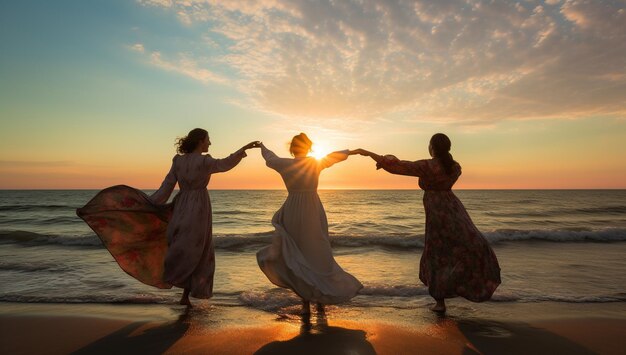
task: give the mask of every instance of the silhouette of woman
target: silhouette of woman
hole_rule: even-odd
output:
[[[177,143],[178,154],[174,156],[170,170],[159,189],[150,196],[136,189],[123,185],[114,186],[101,191],[77,213],[97,234],[123,270],[143,283],[161,288],[179,287],[185,289],[179,303],[191,306],[189,296],[197,298],[210,298],[212,294],[215,258],[212,236],[212,219],[210,199],[206,188],[212,174],[227,171],[236,166],[246,154],[247,149],[258,147],[260,142],[251,142],[224,159],[215,159],[209,155],[204,155],[211,144],[207,131],[197,128],[190,131],[187,136],[179,139]],[[180,189],[172,203],[166,204],[177,183]]]
[[[429,151],[432,158],[412,162],[401,160],[392,155],[383,156],[361,149],[354,150],[356,153],[370,157],[377,162],[377,169],[381,168],[393,174],[413,176],[419,177],[419,185],[424,191],[423,201],[426,217],[425,245],[420,262],[419,278],[428,287],[430,295],[437,301],[432,310],[438,312],[446,312],[445,298],[461,296],[471,301],[480,302],[490,299],[493,293],[500,283],[500,269],[496,256],[486,240],[474,224],[460,200],[450,190],[461,174],[461,167],[452,157],[450,153],[451,143],[448,137],[441,133],[436,133],[430,140]]]
[[[338,265],[333,257],[328,234],[328,223],[324,209],[317,193],[319,176],[322,170],[348,158],[353,153],[347,150],[332,153],[319,160],[307,156],[313,143],[303,132],[292,138],[290,150],[294,158],[280,158],[261,143],[261,151],[267,166],[277,171],[281,176],[288,190],[288,196],[282,207],[273,215],[272,223],[276,230],[270,246],[264,248],[257,253],[257,260],[261,269],[273,284],[293,290],[303,300],[303,316],[310,313],[310,301],[317,302],[318,312],[324,312],[323,305],[345,302],[355,296],[363,286],[355,277],[345,271]]]

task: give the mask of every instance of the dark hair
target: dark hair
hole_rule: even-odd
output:
[[[300,133],[292,138],[289,149],[290,153],[295,156],[296,154],[301,152],[308,153],[311,149],[313,143],[305,133]]]
[[[189,132],[187,136],[181,138],[177,138],[175,145],[178,153],[180,154],[184,154],[193,152],[201,141],[208,137],[208,133],[206,130],[199,128],[195,128]]]
[[[449,152],[451,148],[451,141],[445,134],[441,133],[436,133],[431,137],[430,144],[432,148],[433,153],[433,157],[439,159],[444,169],[447,174],[451,174],[453,172],[453,168],[456,163],[452,156]]]

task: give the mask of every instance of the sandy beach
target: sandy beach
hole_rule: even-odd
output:
[[[566,305],[555,303],[505,305],[493,303],[482,304],[478,307],[490,308],[488,314],[497,314],[497,308],[502,308],[501,317],[464,316],[467,302],[454,300],[447,316],[441,317],[425,309],[414,309],[398,312],[387,309],[362,309],[347,307],[330,307],[326,321],[313,314],[310,327],[304,325],[294,311],[290,314],[275,314],[242,307],[213,306],[208,302],[200,302],[190,311],[181,306],[147,305],[93,305],[0,303],[1,353],[6,354],[99,354],[112,353],[177,354],[181,353],[202,354],[468,354],[476,353],[491,354],[622,354],[626,346],[626,305],[622,302],[598,305]]]

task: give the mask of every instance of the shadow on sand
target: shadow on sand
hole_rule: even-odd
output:
[[[128,325],[119,330],[104,337],[76,351],[72,354],[161,354],[165,352],[185,334],[189,327],[188,316],[189,318],[189,308],[175,321],[167,323],[162,326],[147,329],[138,334],[134,335],[133,333],[150,322],[136,322]]]
[[[338,327],[328,326],[325,314],[318,314],[316,325],[311,324],[310,319],[310,315],[302,317],[302,322],[300,334],[293,338],[286,341],[276,341],[266,344],[254,353],[255,355],[274,354],[300,354],[304,355],[311,354],[337,355],[342,354],[365,355],[372,355],[376,353],[371,343],[366,340],[366,332],[362,330],[349,329]]]
[[[526,323],[518,322],[501,322],[485,320],[454,320],[458,329],[472,345],[478,351],[483,354],[577,354],[596,354],[590,350],[559,335],[546,330],[534,327]],[[476,354],[475,350],[466,347],[464,354]]]

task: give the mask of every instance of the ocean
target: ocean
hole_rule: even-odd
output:
[[[455,190],[475,223],[492,245],[502,267],[502,283],[490,302],[528,303],[532,302],[605,303],[626,301],[626,190]],[[96,190],[2,190],[0,194],[0,302],[38,303],[177,304],[181,289],[160,290],[142,284],[124,273],[88,226],[74,212],[95,195]],[[422,307],[433,302],[418,278],[419,260],[423,248],[424,218],[421,190],[322,190],[319,194],[327,212],[334,255],[343,268],[357,277],[365,286],[349,307],[387,307],[398,310]],[[286,198],[286,191],[210,190],[213,212],[213,225],[217,264],[212,304],[239,307],[250,307],[276,313],[300,303],[291,292],[277,288],[268,281],[256,264],[255,252],[269,243],[272,234],[271,217]]]

